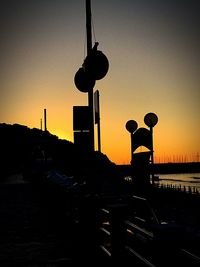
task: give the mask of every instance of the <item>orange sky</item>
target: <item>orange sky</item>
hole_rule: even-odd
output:
[[[159,1],[159,3],[142,0],[138,1],[98,1],[92,0],[93,23],[94,27],[93,41],[99,41],[99,50],[103,51],[109,59],[110,67],[107,76],[96,83],[94,90],[98,89],[100,93],[101,115],[101,128],[102,152],[108,156],[114,163],[130,163],[130,136],[124,126],[129,119],[137,120],[139,127],[146,127],[143,120],[146,113],[153,112],[157,114],[159,120],[154,129],[154,141],[155,159],[159,161],[176,160],[180,159],[195,160],[200,152],[200,125],[199,121],[200,107],[199,103],[200,95],[200,65],[199,55],[200,39],[198,10],[196,5],[197,1]],[[87,105],[87,94],[79,92],[74,84],[74,75],[81,65],[86,54],[85,19],[85,1],[26,1],[20,0],[7,3],[1,8],[1,40],[0,83],[1,87],[0,96],[0,122],[20,124],[40,128],[40,120],[43,116],[43,109],[47,109],[48,118],[47,125],[49,131],[63,138],[73,141],[73,106]]]

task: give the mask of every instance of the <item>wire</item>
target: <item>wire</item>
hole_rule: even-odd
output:
[[[93,19],[92,14],[91,17],[91,21],[92,27],[92,31],[94,39],[95,44],[96,43],[96,39],[95,30]]]
[[[91,19],[92,33],[94,39],[95,45],[97,43],[96,40],[95,28],[93,19],[92,14],[91,12]],[[84,50],[83,52],[84,56],[84,60],[86,56],[86,51],[87,37],[87,31],[85,31],[85,35],[84,46]]]
[[[83,53],[84,57],[83,55],[83,61],[85,59],[86,55],[86,50],[87,36],[87,32],[85,31],[84,45],[84,49]]]

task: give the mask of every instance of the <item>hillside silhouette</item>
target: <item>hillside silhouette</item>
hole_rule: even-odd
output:
[[[15,124],[14,125],[2,123],[0,126],[1,166],[1,181],[5,181],[8,176],[18,173],[23,173],[24,178],[27,179],[39,182],[43,175],[52,170],[56,170],[68,176],[74,176],[79,183],[87,182],[90,186],[100,188],[102,184],[109,183],[109,186],[117,181],[117,174],[116,165],[108,159],[106,155],[97,151],[89,154],[83,153],[81,149],[73,143],[69,141],[60,139],[56,136],[47,131],[43,131],[36,128],[31,129],[26,126]]]

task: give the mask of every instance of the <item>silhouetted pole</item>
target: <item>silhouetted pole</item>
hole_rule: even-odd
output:
[[[96,112],[97,118],[97,127],[98,143],[98,151],[101,152],[101,140],[100,125],[100,111],[99,96],[99,92],[97,89],[96,93],[97,101],[96,100],[97,104],[96,102],[97,108],[96,106],[97,110],[97,114]]]
[[[44,130],[46,133],[47,129],[47,122],[46,113],[46,109],[44,109]]]
[[[92,39],[91,22],[91,2],[90,0],[86,0],[86,22],[87,40],[87,54],[88,56],[91,52],[92,48]],[[90,112],[90,125],[89,129],[90,135],[90,141],[91,151],[94,151],[94,122],[93,105],[93,89],[88,91],[88,104]]]
[[[42,131],[42,119],[40,119],[40,128]]]
[[[131,166],[133,163],[133,132],[130,133],[131,141]]]
[[[127,130],[130,134],[131,142],[131,164],[133,164],[133,135],[134,133],[138,127],[138,125],[136,121],[134,120],[131,120],[127,121],[125,126]]]
[[[91,23],[91,2],[90,0],[86,0],[86,22],[87,38],[87,55],[89,55],[92,49],[92,38]]]
[[[144,120],[145,124],[150,128],[151,142],[151,151],[150,149],[151,155],[151,160],[152,176],[152,184],[154,184],[154,156],[153,139],[153,127],[157,124],[158,120],[158,118],[156,114],[151,112],[145,115]]]
[[[150,128],[151,140],[151,159],[152,173],[152,184],[154,184],[154,155],[153,140],[153,127],[148,127]]]

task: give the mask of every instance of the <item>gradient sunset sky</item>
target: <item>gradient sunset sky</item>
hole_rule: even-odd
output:
[[[126,122],[132,119],[137,121],[139,127],[146,127],[144,123],[144,117],[146,113],[153,112],[157,114],[159,120],[154,129],[154,148],[156,161],[169,161],[176,160],[181,156],[188,161],[195,160],[200,150],[200,0],[91,0],[93,24],[93,42],[98,41],[100,50],[107,56],[110,64],[108,74],[101,80],[97,81],[94,90],[98,89],[100,93],[101,129],[102,152],[113,162],[121,164],[130,163],[130,136],[125,127]],[[0,51],[0,122],[11,124],[17,123],[33,128],[40,128],[40,121],[43,116],[43,109],[47,108],[47,128],[53,134],[73,142],[73,106],[88,105],[88,95],[77,90],[74,83],[74,75],[82,64],[86,53],[85,0],[9,0],[1,1],[0,32],[1,36]],[[95,143],[97,148],[96,133],[95,129]]]

